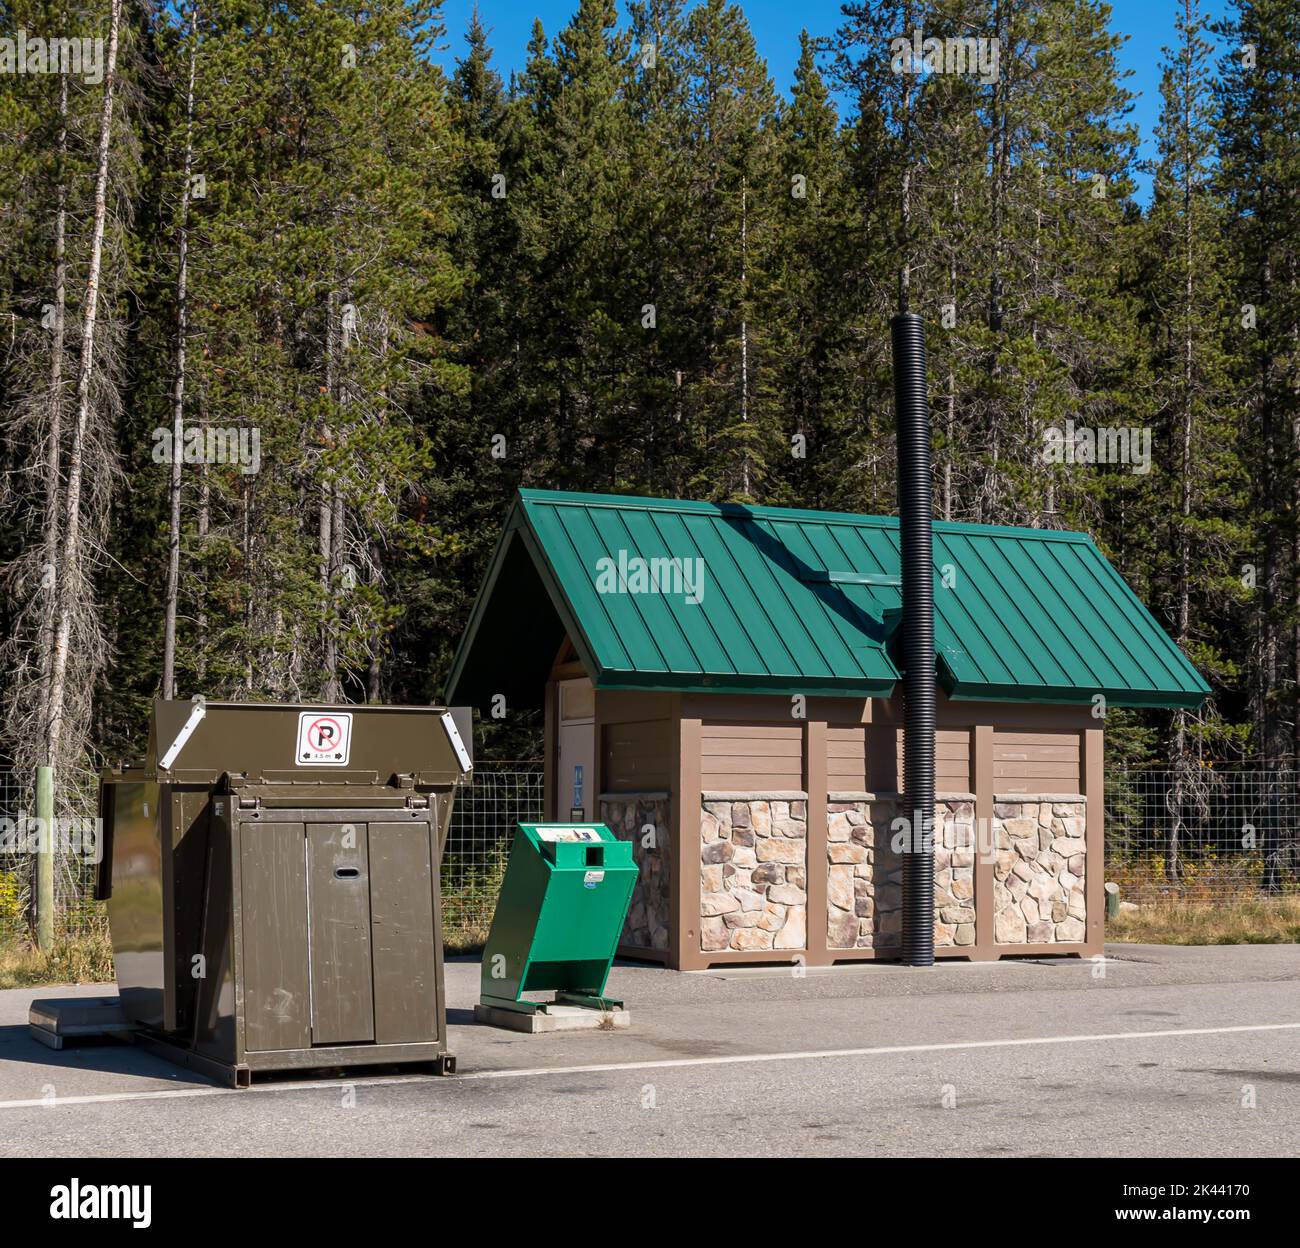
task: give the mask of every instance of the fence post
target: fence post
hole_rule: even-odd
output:
[[[49,766],[37,766],[36,771],[36,816],[41,830],[36,863],[37,948],[46,954],[52,950],[54,942],[54,839],[53,769]]]

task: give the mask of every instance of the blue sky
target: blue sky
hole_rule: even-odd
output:
[[[1153,155],[1153,128],[1159,112],[1159,67],[1162,47],[1172,42],[1177,0],[1112,0],[1112,27],[1128,38],[1120,54],[1123,67],[1133,72],[1125,85],[1138,94],[1132,114],[1142,137],[1141,156]],[[804,26],[814,35],[830,34],[839,22],[840,0],[738,0],[753,28],[759,49],[778,88],[787,95],[797,59],[799,33]],[[505,76],[524,65],[526,46],[534,18],[539,16],[548,35],[554,35],[566,24],[577,6],[577,0],[478,0],[483,23],[490,28],[495,68]],[[464,52],[463,33],[475,0],[445,0],[444,13],[448,31],[448,47],[441,58],[448,67]],[[1229,0],[1206,0],[1205,7],[1211,18],[1223,15]],[[1139,198],[1145,201],[1149,193],[1149,179],[1139,176]]]

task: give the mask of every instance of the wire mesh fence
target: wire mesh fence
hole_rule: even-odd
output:
[[[542,819],[544,802],[543,765],[541,759],[477,763],[470,783],[457,793],[442,866],[444,922],[448,943],[455,947],[477,944],[487,937],[516,822]],[[23,846],[23,830],[33,817],[34,799],[31,782],[22,772],[0,768],[0,829],[10,829],[10,838],[0,842],[0,934],[25,932],[30,925],[35,856]],[[87,855],[60,851],[56,853],[55,888],[60,930],[73,934],[83,932],[99,920],[99,907],[93,900],[94,864]]]
[[[0,934],[9,933],[25,926],[30,894],[30,863],[27,855],[17,852],[8,843],[0,843]],[[21,812],[26,809],[24,789],[19,772],[0,768],[0,829],[16,829]]]
[[[1105,802],[1106,878],[1120,884],[1122,897],[1139,903],[1166,900],[1228,904],[1248,895],[1300,893],[1300,759],[1286,758],[1233,761],[1179,768],[1107,768]]]
[[[1228,904],[1246,895],[1300,892],[1300,760],[1292,758],[1219,763],[1192,768],[1108,767],[1105,804],[1106,878],[1120,884],[1123,897],[1140,903],[1161,899]],[[541,760],[479,761],[470,783],[457,793],[442,868],[444,923],[448,944],[454,948],[478,944],[487,936],[516,823],[544,817],[544,766]],[[54,881],[61,929],[76,934],[96,923],[99,907],[92,900],[94,865],[87,856],[59,852]],[[34,856],[20,847],[0,843],[0,933],[25,930],[29,922]],[[18,828],[33,812],[32,782],[22,773],[0,768],[0,828]]]
[[[442,867],[443,917],[447,943],[453,948],[473,945],[487,938],[516,822],[540,820],[544,817],[544,766],[542,760],[517,760],[500,762],[476,762],[471,782],[456,795]]]
[[[13,768],[0,769],[0,932],[14,933],[28,928],[32,915],[32,893],[35,886],[35,850],[40,834],[35,818],[34,782],[29,774]],[[56,819],[57,826],[48,833],[53,838],[56,927],[61,934],[80,935],[103,920],[93,897],[97,858],[102,847],[93,810],[88,815],[60,814]],[[79,809],[87,803],[81,791],[70,808]]]

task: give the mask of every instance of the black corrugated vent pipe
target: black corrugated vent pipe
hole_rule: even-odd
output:
[[[902,634],[904,665],[904,813],[909,821],[909,839],[903,861],[903,962],[911,966],[934,965],[934,855],[932,842],[935,796],[936,669],[933,606],[931,435],[923,322],[918,315],[903,312],[891,320],[897,437],[900,538],[902,561]]]

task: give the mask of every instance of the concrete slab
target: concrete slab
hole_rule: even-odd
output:
[[[546,1011],[524,1012],[480,1004],[474,1006],[474,1020],[485,1025],[528,1034],[582,1031],[611,1031],[625,1029],[631,1026],[630,1013],[624,1009],[604,1011],[574,1006],[548,1005]]]
[[[77,997],[47,998],[33,1001],[29,1008],[29,1026],[32,1037],[50,1049],[63,1050],[66,1040],[127,1039],[139,1027],[125,1018],[119,998],[114,995],[101,997]]]
[[[29,1024],[61,1036],[86,1036],[129,1032],[136,1029],[136,1025],[125,1018],[117,994],[96,997],[65,997],[36,999],[29,1006]]]

